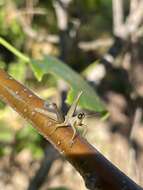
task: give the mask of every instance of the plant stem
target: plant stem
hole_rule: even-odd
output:
[[[6,48],[14,54],[19,58],[25,62],[30,62],[30,58],[19,51],[4,39],[1,37],[0,38],[0,44]]]

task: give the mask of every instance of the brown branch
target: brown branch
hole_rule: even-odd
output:
[[[32,123],[35,128],[47,139],[60,151],[60,153],[64,155],[79,172],[83,177],[86,185],[88,189],[94,190],[99,188],[105,190],[137,190],[143,189],[140,187],[129,178],[110,162],[100,153],[91,145],[84,139],[78,135],[76,137],[72,148],[69,143],[73,134],[71,127],[56,129],[58,130],[50,135],[55,127],[56,121],[55,121],[40,113],[37,113],[35,110],[36,107],[44,109],[44,101],[38,97],[24,86],[15,80],[11,77],[4,71],[0,68],[0,97],[27,120]]]

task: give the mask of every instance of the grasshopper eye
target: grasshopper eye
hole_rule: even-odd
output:
[[[86,115],[82,112],[78,114],[78,119],[80,119],[80,120],[84,118],[85,116]]]

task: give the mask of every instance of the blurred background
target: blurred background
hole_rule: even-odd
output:
[[[86,139],[113,163],[136,182],[143,186],[143,97],[143,22],[143,0],[85,0],[81,1],[71,0],[21,0],[0,0],[0,36],[12,45],[18,50],[33,59],[41,59],[45,54],[58,58],[63,61],[65,65],[74,70],[87,81],[98,95],[110,114],[109,118],[103,121],[98,117],[86,110],[87,116],[84,121],[88,128]],[[11,190],[17,189],[22,190],[72,190],[76,189],[81,190],[86,190],[83,180],[71,165],[62,157],[59,154],[36,130],[1,100],[0,105],[0,189]],[[67,112],[68,107],[65,101],[69,87],[67,81],[62,79],[55,75],[45,74],[40,83],[29,66],[22,60],[18,58],[6,48],[0,44],[0,68],[3,68],[17,80],[21,82],[31,89],[42,98],[57,103],[63,113]],[[60,72],[63,70],[57,66]]]

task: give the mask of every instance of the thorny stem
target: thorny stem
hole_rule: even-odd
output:
[[[36,108],[44,109],[44,101],[38,97],[28,89],[8,75],[4,70],[0,69],[0,97],[9,105],[14,109],[27,120],[32,123],[35,128],[48,140],[58,149],[60,153],[64,155],[66,158],[76,169],[82,176],[88,189],[94,190],[99,188],[103,190],[141,190],[143,189],[139,186],[110,162],[90,144],[83,138],[78,135],[75,138],[74,143],[72,147],[68,144],[73,134],[73,132],[70,126],[66,128],[61,128],[57,130],[51,135],[50,135],[53,130],[56,126],[57,122],[53,120],[46,115],[35,111],[35,107]]]

